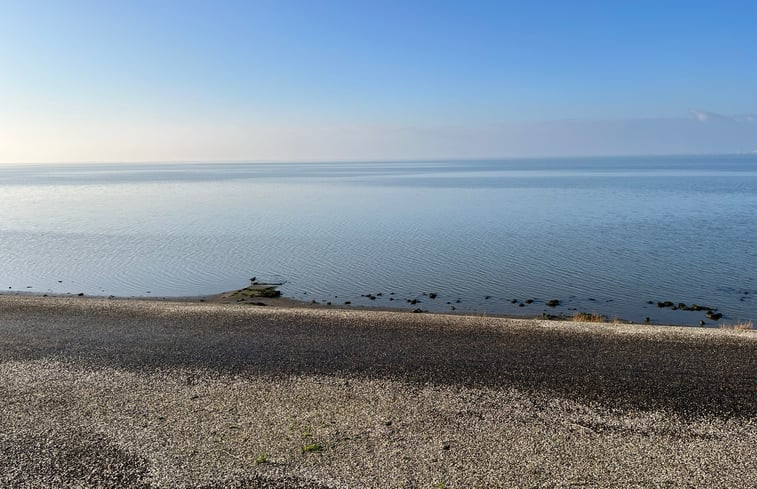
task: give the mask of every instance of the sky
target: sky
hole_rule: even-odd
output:
[[[635,154],[757,152],[757,2],[751,1],[445,1],[327,1],[55,0],[0,0],[0,163],[57,162],[374,160]]]

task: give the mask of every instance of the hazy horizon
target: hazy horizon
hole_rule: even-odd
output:
[[[726,157],[757,156],[757,151],[749,152],[712,152],[688,153],[590,154],[569,154],[557,156],[526,155],[520,156],[502,156],[427,158],[402,158],[368,159],[347,158],[337,159],[282,159],[256,160],[248,159],[226,160],[138,160],[81,160],[59,161],[42,161],[0,162],[0,166],[13,166],[36,165],[44,166],[67,165],[181,165],[227,164],[231,165],[238,164],[242,165],[249,164],[326,164],[330,163],[337,164],[406,163],[481,162],[494,161],[544,160],[603,159],[615,159],[660,158],[713,157],[722,156]]]

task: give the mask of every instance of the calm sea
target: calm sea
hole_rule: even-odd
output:
[[[126,296],[189,296],[209,294],[244,287],[254,275],[260,281],[281,281],[284,295],[303,300],[380,307],[519,315],[594,313],[636,321],[649,317],[652,323],[699,324],[705,313],[659,308],[648,300],[716,306],[725,317],[718,323],[757,319],[757,155],[729,156],[544,159],[480,161],[260,164],[177,164],[0,166],[0,285],[6,292],[69,293]],[[561,301],[556,308],[546,306],[550,298]]]

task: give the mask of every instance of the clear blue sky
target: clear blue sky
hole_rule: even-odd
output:
[[[571,2],[439,1],[68,1],[0,1],[0,162],[25,161],[389,158],[539,154],[539,144],[547,144],[544,153],[655,152],[657,145],[639,145],[640,134],[622,135],[643,120],[666,125],[678,117],[687,127],[704,121],[690,115],[693,109],[726,115],[706,117],[708,123],[726,120],[739,136],[721,127],[713,133],[712,150],[757,150],[757,124],[730,117],[757,112],[757,1],[575,1]],[[539,139],[569,138],[572,131],[589,144],[598,124],[619,140],[618,146],[569,144],[561,149]],[[491,144],[502,131],[504,141],[526,138],[530,145]],[[676,148],[659,147],[659,151],[686,152],[684,140]],[[692,141],[691,152],[706,150],[696,141]]]

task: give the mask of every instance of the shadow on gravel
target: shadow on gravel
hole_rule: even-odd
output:
[[[149,482],[149,463],[143,458],[125,451],[110,443],[104,435],[87,431],[70,429],[51,433],[40,433],[12,434],[0,437],[0,487],[6,488],[19,487],[63,487],[102,488],[155,489],[159,487]],[[222,483],[196,486],[177,486],[176,489],[330,489],[326,486],[312,481],[290,477],[270,478],[260,474],[237,481],[226,481]]]
[[[757,357],[753,343],[726,336],[715,338],[595,334],[521,327],[506,329],[452,327],[432,318],[420,325],[403,326],[403,319],[383,324],[353,316],[337,321],[318,316],[302,316],[280,312],[249,315],[212,309],[187,315],[176,313],[147,314],[135,309],[127,319],[109,311],[76,315],[76,305],[57,317],[35,305],[0,317],[0,361],[56,357],[93,365],[139,370],[174,367],[208,369],[219,373],[281,375],[317,374],[398,380],[419,383],[504,387],[545,391],[554,395],[615,408],[668,410],[684,415],[756,416],[757,412]]]
[[[64,430],[53,434],[33,433],[0,437],[0,460],[2,460],[3,472],[0,476],[0,487],[125,487],[137,489],[150,489],[150,485],[146,483],[148,464],[144,459],[126,452],[113,445],[102,435],[75,430]]]

